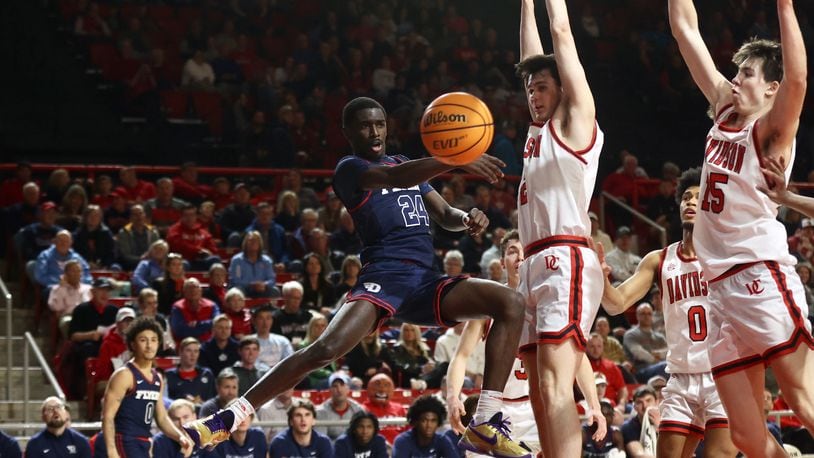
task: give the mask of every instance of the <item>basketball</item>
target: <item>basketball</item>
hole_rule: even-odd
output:
[[[492,115],[485,103],[473,95],[463,92],[455,92],[442,95],[431,102],[424,112],[421,120],[420,131],[422,142],[431,155],[443,163],[451,165],[464,165],[472,162],[482,155],[491,145],[494,133],[494,124]]]

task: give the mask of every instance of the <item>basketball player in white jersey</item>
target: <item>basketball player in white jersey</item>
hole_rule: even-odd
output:
[[[659,424],[658,458],[692,458],[700,439],[704,440],[705,457],[734,457],[738,453],[730,439],[726,414],[715,387],[708,355],[708,328],[707,317],[709,310],[707,299],[708,286],[701,273],[701,266],[696,257],[692,238],[699,193],[701,175],[699,167],[685,172],[680,177],[676,193],[679,203],[683,234],[682,240],[660,250],[652,251],[643,258],[633,275],[616,289],[606,277],[602,305],[612,315],[620,314],[647,295],[654,281],[658,284],[663,305],[668,347],[667,372],[672,375],[663,391],[663,400],[660,405],[661,420]]]
[[[770,436],[765,426],[762,407],[765,365],[771,366],[788,404],[810,431],[814,429],[814,355],[804,291],[794,268],[795,261],[788,251],[785,229],[776,219],[778,206],[756,188],[767,184],[760,167],[766,159],[773,158],[784,165],[787,180],[794,158],[795,138],[806,89],[807,65],[804,43],[791,0],[777,0],[781,44],[766,40],[752,40],[741,46],[732,59],[739,67],[735,76],[730,82],[717,70],[699,31],[697,14],[691,0],[669,0],[670,25],[680,50],[694,80],[709,102],[715,114],[714,124],[707,137],[699,207],[693,236],[694,246],[709,286],[709,357],[719,394],[728,414],[733,443],[746,455],[766,457],[785,456],[783,449]]]
[[[583,394],[595,394],[595,383],[590,364],[584,353],[586,340],[600,303],[604,284],[597,254],[588,246],[591,235],[588,208],[595,182],[603,135],[596,122],[594,100],[576,49],[564,0],[546,0],[552,38],[554,55],[545,55],[537,28],[533,0],[523,0],[521,7],[520,47],[522,61],[516,66],[525,88],[532,121],[524,151],[524,171],[518,195],[519,233],[526,257],[520,268],[520,292],[527,300],[527,328],[521,341],[521,352],[536,351],[536,357],[527,358],[526,371],[539,377],[530,377],[532,391],[539,390],[543,406],[543,446],[546,458],[578,456],[581,452],[581,428],[574,405],[573,384],[576,377]],[[597,400],[588,414],[598,421],[604,436],[605,421]]]

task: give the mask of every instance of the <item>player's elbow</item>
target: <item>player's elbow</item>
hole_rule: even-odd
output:
[[[561,19],[556,19],[556,18],[551,21],[550,26],[552,38],[561,40],[564,39],[569,39],[573,40],[573,37],[569,21],[565,18]]]

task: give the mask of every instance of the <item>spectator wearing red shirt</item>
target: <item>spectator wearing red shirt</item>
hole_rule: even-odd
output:
[[[202,184],[198,182],[198,168],[196,163],[192,162],[186,162],[180,166],[180,176],[172,178],[172,181],[175,188],[175,193],[181,198],[199,204],[203,201],[209,199],[213,192],[213,188],[208,185]]]
[[[133,167],[123,167],[119,172],[119,178],[122,184],[114,190],[126,198],[129,205],[138,203],[143,204],[148,200],[156,197],[156,186],[152,183],[138,179],[135,168]]]
[[[593,371],[603,374],[607,382],[607,387],[605,395],[622,413],[624,411],[628,396],[628,391],[621,371],[613,361],[602,357],[604,349],[604,340],[600,334],[592,333],[586,347],[586,354],[591,364]]]
[[[214,264],[220,262],[220,258],[215,254],[217,249],[210,233],[200,225],[197,219],[197,208],[193,205],[188,204],[182,209],[180,218],[178,222],[169,227],[167,238],[171,251],[181,254],[190,264],[191,270],[206,271]]]
[[[183,292],[183,298],[173,304],[170,321],[173,336],[177,343],[187,337],[194,337],[201,341],[208,341],[212,334],[212,328],[213,318],[220,313],[216,304],[202,297],[202,289],[198,279],[190,278],[184,281]]]
[[[602,190],[607,192],[626,203],[632,204],[635,187],[635,180],[640,177],[637,175],[638,163],[637,157],[629,153],[622,158],[622,168],[607,176],[602,184]],[[626,212],[614,212],[613,216],[615,224],[630,224],[630,218]]]
[[[117,312],[115,326],[109,329],[103,338],[100,348],[97,365],[97,376],[98,380],[107,381],[115,369],[114,365],[113,358],[119,358],[122,363],[129,360],[129,350],[125,341],[125,332],[130,323],[134,320],[136,315],[134,310],[129,307],[122,307]],[[102,391],[97,385],[97,393]]]
[[[156,197],[148,200],[144,206],[145,211],[151,223],[158,228],[162,235],[166,234],[168,227],[177,222],[181,215],[181,211],[188,203],[180,199],[174,198],[174,186],[171,179],[165,177],[158,180]]]
[[[233,202],[233,196],[230,189],[231,185],[229,181],[226,177],[219,177],[214,180],[213,192],[211,197],[215,205],[216,211],[219,211],[229,205]]]
[[[397,417],[405,417],[407,412],[404,405],[390,401],[395,388],[393,380],[387,374],[377,374],[371,378],[367,385],[368,395],[368,400],[361,405],[367,411],[376,415],[378,419]],[[409,426],[387,426],[382,428],[381,434],[391,442],[400,433],[407,430]]]
[[[15,170],[15,176],[4,180],[0,186],[0,208],[23,202],[23,186],[31,180],[31,165],[26,162],[19,162]]]
[[[233,287],[225,294],[225,302],[223,312],[231,321],[232,325],[232,334],[236,339],[240,339],[244,336],[253,333],[252,324],[252,319],[250,311],[245,308],[245,297],[243,293],[239,288]]]
[[[103,210],[107,210],[112,204],[114,199],[113,192],[113,183],[111,177],[108,175],[99,175],[94,182],[93,191],[93,196],[91,199],[91,203],[100,206]]]

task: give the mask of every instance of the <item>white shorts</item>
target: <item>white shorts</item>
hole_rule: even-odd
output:
[[[671,374],[668,383],[662,390],[663,399],[660,405],[661,421],[659,427],[659,432],[666,431],[703,438],[705,429],[728,428],[727,416],[719,396],[711,372],[694,374]]]
[[[794,352],[801,343],[814,349],[804,289],[794,267],[771,261],[765,261],[737,266],[709,283],[710,316],[709,321],[709,354],[713,376],[720,377],[759,364],[768,365],[773,359]]]
[[[520,343],[520,352],[528,350],[539,343],[558,344],[572,338],[579,349],[584,350],[588,335],[599,308],[604,286],[603,273],[596,253],[588,247],[587,239],[574,236],[555,236],[530,244],[526,249],[526,258],[520,266],[520,284],[518,291],[525,297],[527,310],[525,324]]]

